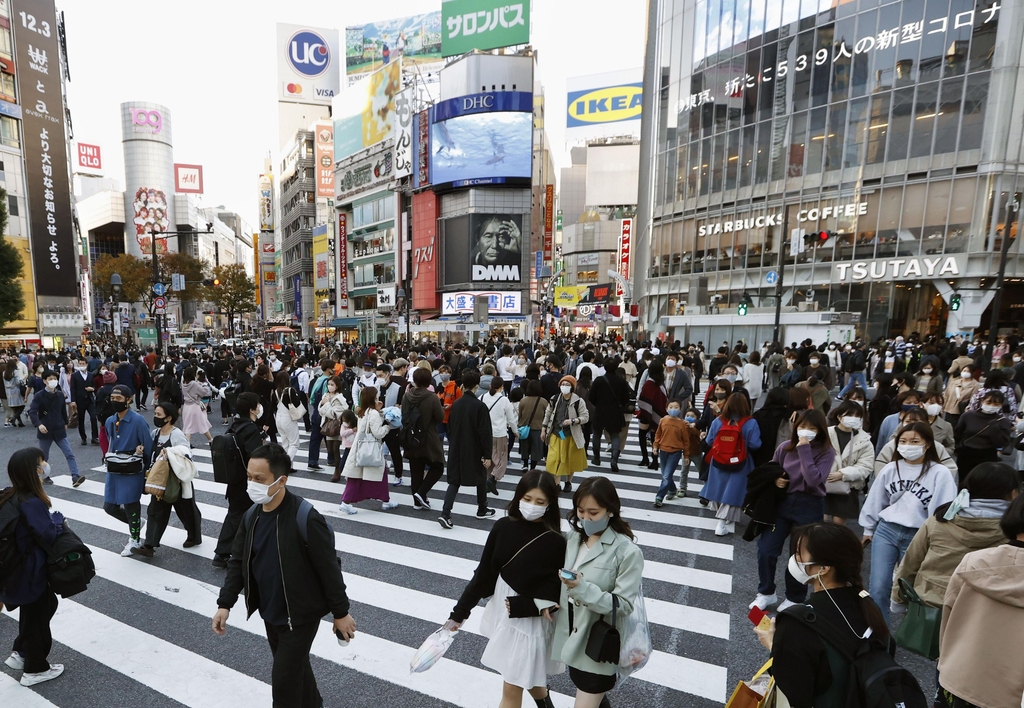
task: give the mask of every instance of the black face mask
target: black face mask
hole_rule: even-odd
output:
[[[117,413],[124,412],[127,408],[127,403],[122,401],[110,401],[110,405],[112,410]]]
[[[154,424],[157,428],[162,428],[167,422],[167,418],[163,418],[154,416],[153,420]]]

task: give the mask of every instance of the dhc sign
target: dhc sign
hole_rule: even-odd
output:
[[[642,110],[642,82],[568,93],[567,128],[640,119]]]
[[[957,256],[935,256],[931,257],[914,257],[882,259],[833,264],[833,280],[840,282],[881,281],[914,279],[959,277],[964,270],[963,265]]]

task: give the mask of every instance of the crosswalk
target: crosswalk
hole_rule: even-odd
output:
[[[270,658],[259,614],[246,620],[242,602],[232,611],[227,637],[217,637],[208,629],[223,573],[209,566],[226,508],[222,485],[214,483],[208,445],[193,449],[197,468],[196,500],[203,517],[203,544],[187,549],[180,547],[186,536],[174,517],[153,560],[120,557],[126,527],[102,511],[103,476],[97,467],[82,486],[73,489],[69,476],[57,477],[50,490],[55,510],[61,511],[93,551],[98,575],[88,592],[61,603],[53,624],[55,647],[50,658],[69,667],[93,666],[116,679],[126,702],[142,704],[131,696],[164,697],[167,705],[209,707],[270,704]],[[431,705],[473,708],[497,705],[501,692],[501,678],[478,663],[486,640],[480,635],[479,608],[464,625],[448,655],[425,674],[410,674],[409,661],[419,642],[445,621],[474,569],[493,520],[476,520],[475,490],[463,488],[453,511],[455,527],[445,531],[436,521],[446,478],[431,493],[435,511],[414,510],[409,487],[390,488],[399,508],[383,512],[377,502],[362,502],[354,516],[338,510],[343,484],[330,483],[325,475],[306,472],[306,435],[288,489],[309,500],[333,528],[359,633],[349,647],[340,647],[326,625],[313,644],[314,668],[326,705],[378,705],[383,695],[393,705]],[[609,472],[606,453],[602,468],[592,466],[575,479],[602,474],[615,483],[645,559],[644,588],[655,651],[646,667],[613,691],[612,705],[715,706],[728,698],[727,645],[730,635],[729,601],[732,588],[733,544],[712,534],[716,521],[694,498],[701,485],[691,467],[690,496],[653,508],[659,473],[641,466],[634,425],[616,475]],[[87,703],[58,687],[59,681],[33,689],[21,688],[9,672],[0,674],[0,705],[27,706],[113,705],[113,700]],[[518,452],[514,451],[497,497],[488,495],[500,516],[522,474]],[[554,705],[569,708],[574,692],[566,674],[550,678]],[[14,631],[13,614],[0,618],[0,643]]]

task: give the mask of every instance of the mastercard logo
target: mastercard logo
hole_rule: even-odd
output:
[[[302,94],[302,85],[294,83],[290,83],[286,85],[286,89],[289,94]]]

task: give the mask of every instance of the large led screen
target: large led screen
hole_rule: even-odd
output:
[[[444,258],[444,281],[446,285],[456,285],[474,282],[503,283],[518,283],[522,281],[523,234],[524,214],[469,214],[443,220]]]
[[[459,186],[474,184],[500,183],[510,178],[530,178],[532,161],[532,112],[491,112],[456,116],[433,124],[430,130],[431,160],[431,181],[434,185],[449,183]]]

